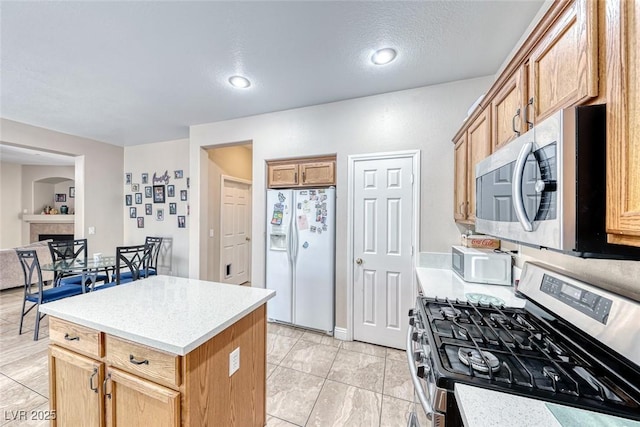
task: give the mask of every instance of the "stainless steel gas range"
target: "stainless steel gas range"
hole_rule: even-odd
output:
[[[463,425],[454,393],[455,384],[459,383],[532,398],[634,420],[640,420],[640,303],[611,293],[537,264],[527,263],[523,270],[518,290],[528,300],[524,308],[509,308],[496,304],[423,297],[418,297],[415,309],[409,313],[410,326],[407,341],[407,357],[416,393],[417,411],[409,418],[409,425],[423,427],[426,419],[437,427]]]

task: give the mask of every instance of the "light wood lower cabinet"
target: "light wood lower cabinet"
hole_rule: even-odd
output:
[[[115,427],[141,426],[145,427],[216,426],[264,427],[266,420],[266,306],[262,305],[189,353],[183,356],[171,354],[54,318],[51,319],[51,336],[61,336],[61,330],[77,330],[92,338],[97,335],[99,346],[96,350],[100,357],[90,357],[77,353],[78,340],[58,340],[49,345],[50,377],[50,408],[57,414],[52,426]],[[229,353],[240,348],[240,368],[229,377]]]
[[[104,379],[104,364],[100,362],[59,347],[52,344],[49,348],[50,388],[50,408],[55,411],[55,418],[52,422],[52,426],[68,426],[101,427],[105,426],[104,411],[104,398],[102,386]]]
[[[142,426],[165,427],[180,427],[180,392],[170,389],[113,368],[108,368],[106,380],[106,413],[107,427]]]

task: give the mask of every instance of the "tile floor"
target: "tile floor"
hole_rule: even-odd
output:
[[[345,342],[323,335],[278,324],[269,324],[267,344],[267,427],[308,426],[405,426],[412,396],[412,387],[403,351],[356,342]],[[29,416],[48,409],[48,317],[43,318],[39,341],[33,342],[35,317],[32,313],[26,318],[22,336],[17,334],[22,298],[22,289],[0,291],[0,426],[47,426],[47,421],[12,419],[18,410],[23,410]]]

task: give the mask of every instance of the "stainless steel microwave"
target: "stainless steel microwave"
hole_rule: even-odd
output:
[[[627,259],[640,259],[640,249],[607,243],[605,226],[606,202],[606,105],[594,105],[570,108],[559,111],[477,164],[475,169],[476,189],[476,231],[531,246],[551,249],[583,257]]]

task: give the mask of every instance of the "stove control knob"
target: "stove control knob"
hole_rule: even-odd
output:
[[[424,359],[424,354],[422,350],[421,350],[414,352],[414,360],[418,362],[422,362]]]
[[[409,324],[412,326],[416,325],[415,324],[415,317],[410,317],[409,320]]]
[[[420,336],[419,331],[418,333],[417,331],[412,333],[412,340],[416,342],[419,342]]]
[[[425,365],[421,365],[417,367],[417,376],[421,378],[426,379],[428,374],[430,371],[430,370],[429,366]]]
[[[414,316],[414,309],[410,309],[408,313],[409,318],[410,317]]]

